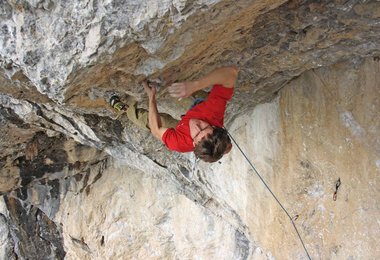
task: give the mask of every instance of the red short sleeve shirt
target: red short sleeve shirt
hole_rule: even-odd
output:
[[[167,129],[163,135],[162,140],[168,148],[168,149],[180,152],[191,152],[194,148],[193,141],[190,134],[189,119],[199,119],[208,122],[211,126],[223,127],[224,121],[224,115],[226,107],[227,101],[230,100],[233,94],[234,88],[226,88],[221,85],[214,85],[207,99],[203,102],[197,105],[186,113],[176,127]]]

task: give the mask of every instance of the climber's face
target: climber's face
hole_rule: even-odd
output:
[[[209,135],[213,133],[213,127],[208,123],[202,120],[196,119],[190,119],[189,123],[190,129],[190,134],[193,140],[193,142],[194,146],[200,142],[201,140],[205,138]]]

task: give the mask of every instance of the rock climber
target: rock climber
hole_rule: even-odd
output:
[[[232,145],[227,132],[223,127],[224,121],[224,115],[227,103],[232,97],[238,73],[237,67],[224,67],[215,70],[200,79],[194,81],[174,83],[168,89],[171,96],[178,98],[185,98],[190,96],[195,92],[203,89],[209,86],[213,86],[211,91],[206,99],[193,107],[186,113],[175,127],[169,128],[162,124],[161,118],[157,108],[156,97],[156,90],[155,86],[151,86],[146,82],[142,83],[148,96],[149,102],[148,122],[151,133],[168,147],[168,149],[180,152],[189,152],[194,151],[197,158],[207,162],[216,162],[225,154],[231,151]]]

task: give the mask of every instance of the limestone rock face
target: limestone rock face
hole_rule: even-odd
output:
[[[296,224],[313,259],[350,259],[379,257],[380,252],[376,245],[380,239],[378,226],[380,193],[377,184],[379,180],[379,134],[380,92],[378,85],[379,61],[371,59],[365,61],[333,65],[332,67],[309,71],[287,85],[273,102],[259,105],[251,112],[235,120],[229,130],[293,218],[297,216]],[[265,188],[237,149],[233,149],[231,155],[222,160],[222,164],[213,165],[207,171],[207,184],[237,212],[259,244],[279,259],[301,259],[305,258],[301,245],[287,217]],[[341,182],[334,202],[334,195],[338,178]]]
[[[165,87],[175,81],[193,80],[217,67],[234,64],[240,68],[235,94],[227,109],[225,123],[231,134],[294,219],[312,259],[376,259],[380,257],[379,245],[380,191],[378,187],[380,168],[380,96],[379,81],[380,31],[380,6],[378,1],[264,1],[234,0],[98,1],[10,0],[0,2],[0,259],[11,259],[308,259],[288,218],[257,177],[235,145],[230,154],[212,165],[196,161],[192,154],[171,153],[147,131],[136,126],[124,116],[117,116],[108,105],[110,95],[117,94],[124,100],[137,100],[139,108],[147,109],[146,98],[140,83],[146,76],[160,84],[158,95],[159,110],[177,119],[188,110],[191,99],[179,101],[169,97]]]

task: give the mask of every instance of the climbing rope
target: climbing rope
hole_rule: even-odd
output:
[[[227,132],[231,139],[250,165],[256,174],[260,179],[261,181],[265,186],[277,202],[286,214],[291,222],[295,230],[307,256],[310,260],[311,260],[311,258],[300,235],[298,230],[293,220],[287,211],[269,187],[256,169],[252,163],[245,154],[232,136],[227,130],[228,129],[224,128]]]

